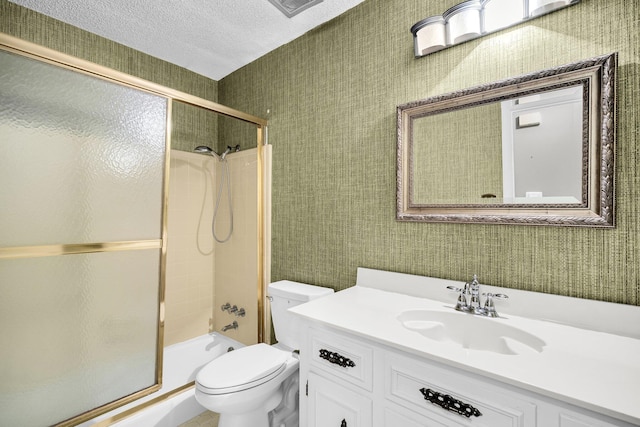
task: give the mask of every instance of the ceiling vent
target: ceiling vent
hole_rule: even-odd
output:
[[[275,6],[285,15],[290,18],[303,11],[322,2],[324,0],[268,0]]]

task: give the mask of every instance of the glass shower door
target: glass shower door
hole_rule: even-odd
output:
[[[0,425],[29,427],[80,422],[156,388],[160,380],[162,337],[161,305],[164,275],[164,239],[165,173],[167,153],[167,124],[170,113],[168,98],[7,51],[0,51],[0,260]]]

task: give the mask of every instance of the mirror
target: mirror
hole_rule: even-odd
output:
[[[548,225],[614,227],[615,82],[616,53],[401,105],[397,109],[398,140],[397,153],[397,220],[404,221]]]

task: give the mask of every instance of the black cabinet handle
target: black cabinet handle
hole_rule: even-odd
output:
[[[348,427],[347,424],[346,419],[343,419],[341,423],[340,427]]]
[[[468,418],[472,416],[478,417],[482,415],[478,409],[469,404],[467,404],[449,395],[440,393],[430,389],[425,388],[421,388],[420,391],[423,395],[424,399],[442,408]]]
[[[326,360],[332,364],[336,364],[343,367],[356,367],[355,363],[350,359],[335,352],[330,351],[325,349],[319,349],[319,357]]]

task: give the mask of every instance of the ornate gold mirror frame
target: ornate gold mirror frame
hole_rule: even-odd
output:
[[[615,196],[615,106],[615,78],[617,54],[613,53],[550,69],[404,104],[397,107],[397,208],[396,219],[400,221],[573,226],[610,228],[615,226],[614,204]],[[582,116],[582,198],[574,203],[546,201],[518,203],[489,194],[475,200],[431,202],[415,196],[415,189],[420,185],[422,194],[437,186],[447,185],[447,182],[416,181],[416,170],[421,163],[415,155],[418,144],[429,144],[420,148],[421,154],[440,147],[445,149],[450,140],[441,141],[424,138],[419,141],[415,134],[420,119],[453,112],[459,113],[466,109],[577,86],[581,86],[583,95]],[[465,123],[456,123],[461,129]]]

